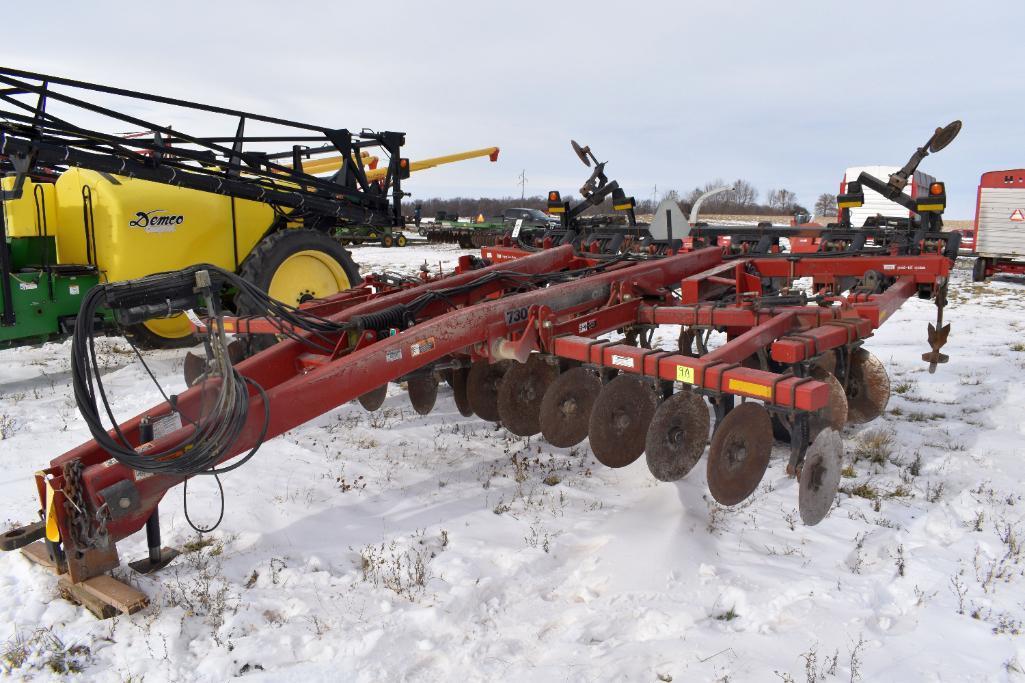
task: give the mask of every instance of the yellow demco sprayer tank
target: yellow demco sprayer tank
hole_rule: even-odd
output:
[[[274,223],[276,215],[269,205],[244,200],[234,200],[234,218],[231,198],[142,180],[78,169],[69,169],[55,182],[56,226],[50,223],[50,231],[56,234],[59,260],[64,263],[90,263],[96,265],[105,281],[120,281],[180,268],[185,264],[208,262],[234,271]],[[190,327],[183,315],[175,318],[152,320],[145,324],[151,331],[164,338],[181,338],[190,334]],[[24,196],[32,206],[31,194],[27,191]]]

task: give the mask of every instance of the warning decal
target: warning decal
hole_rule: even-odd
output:
[[[429,352],[435,348],[435,339],[433,336],[428,338],[417,341],[410,346],[410,352],[411,356],[415,357],[423,353]]]
[[[1025,212],[1019,208],[1014,210],[1010,216],[1010,220],[1013,222],[1025,222]]]

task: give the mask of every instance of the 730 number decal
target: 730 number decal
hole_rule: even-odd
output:
[[[512,309],[505,311],[505,320],[507,325],[511,326],[515,324],[525,322],[528,316],[528,307],[522,307],[520,308]]]

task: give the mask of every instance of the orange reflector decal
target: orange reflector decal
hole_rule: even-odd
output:
[[[771,387],[755,383],[734,379],[730,379],[728,385],[729,390],[769,399],[773,393]]]

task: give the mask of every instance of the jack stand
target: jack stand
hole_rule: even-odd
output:
[[[157,571],[165,566],[180,553],[175,549],[161,547],[161,537],[159,521],[159,507],[153,509],[151,516],[147,519],[145,527],[149,554],[147,558],[127,563],[132,569],[144,575]],[[153,424],[148,415],[141,419],[139,426],[140,443],[147,443],[153,440],[154,436]]]
[[[130,568],[142,574],[149,574],[163,568],[180,553],[175,549],[161,546],[161,538],[159,522],[159,511],[155,510],[146,523],[146,531],[149,554],[147,558],[128,563]]]

